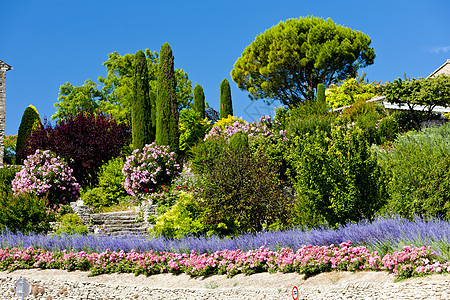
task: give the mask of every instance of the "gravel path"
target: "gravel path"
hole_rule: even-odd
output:
[[[297,285],[299,292],[299,299],[444,299],[450,299],[450,275],[436,275],[420,278],[411,279],[396,283],[392,274],[384,272],[362,272],[358,273],[340,272],[321,274],[305,280],[299,274],[272,274],[264,273],[247,276],[241,274],[229,279],[222,275],[216,275],[203,278],[192,278],[184,274],[179,275],[163,274],[146,277],[142,275],[136,277],[132,274],[111,274],[88,277],[88,273],[79,271],[69,272],[61,270],[20,270],[10,273],[0,272],[0,299],[19,299],[12,291],[15,282],[19,277],[24,277],[33,285],[32,294],[25,299],[75,299],[79,300],[90,299],[198,299],[292,299],[292,288]]]

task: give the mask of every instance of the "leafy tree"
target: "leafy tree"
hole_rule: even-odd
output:
[[[89,79],[87,79],[82,86],[73,86],[71,83],[67,82],[60,86],[58,101],[53,105],[57,110],[55,114],[50,118],[53,120],[64,120],[69,117],[78,113],[82,112],[91,114],[99,110],[100,104],[104,97],[104,94],[102,93],[98,84]]]
[[[68,116],[78,114],[80,110],[89,112],[97,108],[101,111],[114,117],[119,123],[123,122],[131,124],[131,101],[133,98],[133,92],[134,54],[126,54],[122,56],[117,52],[108,53],[108,60],[102,64],[107,68],[107,77],[98,76],[98,80],[102,85],[98,85],[90,80],[87,80],[83,86],[77,87],[67,83],[61,86],[59,100],[55,105],[57,112],[51,119],[61,120]],[[191,107],[191,103],[193,98],[192,84],[186,72],[181,69],[175,69],[176,87],[176,94],[179,111],[186,107]],[[145,53],[147,59],[148,75],[150,91],[150,98],[152,101],[156,98],[157,88],[157,79],[159,54],[146,48]]]
[[[179,130],[180,134],[179,143],[180,143],[179,148],[180,150],[184,151],[189,149],[204,138],[207,132],[212,128],[212,124],[204,118],[202,118],[200,112],[189,109],[183,109],[180,113],[180,117]]]
[[[169,145],[171,151],[177,152],[179,145],[179,134],[178,129],[179,123],[177,101],[175,91],[176,93],[176,79],[174,73],[174,59],[171,47],[167,42],[161,46],[159,65],[157,97],[156,105],[157,109],[156,142],[159,145]]]
[[[35,131],[41,129],[42,125],[41,120],[36,108],[30,104],[24,112],[21,121],[18,132],[16,147],[16,153],[17,164],[21,164],[26,157],[22,154],[25,150],[24,149],[27,138]]]
[[[202,86],[201,86],[197,84],[196,85],[194,89],[194,96],[193,107],[196,112],[199,112],[201,117],[204,118],[206,117],[205,110],[205,97]]]
[[[221,82],[220,89],[220,119],[222,119],[226,118],[231,115],[232,116],[233,116],[233,112],[231,94],[231,90],[230,85],[227,79],[226,78]]]
[[[111,159],[120,155],[122,151],[130,142],[131,134],[129,126],[123,123],[118,124],[116,120],[109,116],[99,113],[95,115],[80,114],[59,122],[53,128],[51,124],[45,123],[43,128],[35,132],[26,142],[26,151],[22,155],[28,155],[33,153],[38,149],[45,149],[53,151],[59,156],[64,158],[73,170],[73,174],[82,187],[93,186],[97,183],[97,176],[100,166]]]
[[[421,117],[415,112],[418,105],[424,106],[421,112],[424,115],[426,120],[431,119],[433,109],[437,106],[448,106],[450,102],[450,76],[441,75],[436,77],[414,79],[416,78],[408,79],[405,74],[404,79],[398,78],[391,82],[387,82],[383,87],[383,93],[388,101],[401,105],[406,105],[410,113],[410,117],[416,128],[416,129],[420,129],[420,125]]]
[[[318,83],[324,83],[325,87],[338,80],[343,80],[348,76],[355,77],[358,69],[373,64],[375,56],[374,49],[369,47],[371,43],[370,37],[364,33],[336,24],[332,20],[313,17],[305,17],[297,19],[288,19],[258,35],[237,60],[230,74],[238,87],[249,92],[251,100],[264,99],[271,99],[278,100],[283,104],[291,107],[296,104],[315,98],[314,92]]]
[[[155,124],[152,123],[152,110],[157,108],[152,106],[149,90],[148,69],[145,55],[143,51],[139,50],[135,55],[133,89],[134,97],[132,101],[132,133],[133,147],[140,150],[145,144],[149,144],[153,142],[155,137]]]
[[[381,90],[380,85],[375,83],[369,84],[364,81],[364,76],[357,78],[349,78],[336,84],[331,84],[326,91],[326,100],[328,105],[332,108],[337,108],[346,106],[354,104],[354,103],[368,100],[380,94]]]

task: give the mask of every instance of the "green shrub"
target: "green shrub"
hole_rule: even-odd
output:
[[[21,232],[25,233],[30,232],[39,233],[44,232],[48,232],[50,228],[49,222],[54,221],[54,215],[47,211],[47,201],[46,197],[40,198],[31,193],[24,193],[14,196],[12,192],[1,192],[0,194],[0,227],[7,228],[14,232]]]
[[[421,203],[421,213],[426,216],[439,217],[447,219],[450,219],[450,158],[445,158],[445,160],[436,164],[431,172],[426,177],[424,180],[424,185],[420,187],[415,191],[413,193],[413,197],[417,202]]]
[[[448,172],[445,168],[450,157],[450,125],[443,125],[445,126],[424,129],[420,132],[412,131],[407,134],[398,137],[391,148],[380,149],[379,154],[379,160],[381,165],[389,176],[388,187],[389,198],[388,209],[402,216],[412,218],[414,214],[431,215],[444,215],[447,213],[445,192],[438,190],[445,189],[448,182]]]
[[[229,142],[231,147],[236,150],[239,151],[243,151],[249,148],[249,139],[247,133],[241,132],[243,131],[238,131],[231,137]]]
[[[391,141],[396,137],[399,131],[399,127],[397,122],[393,117],[389,116],[384,118],[379,122],[378,127],[379,134],[384,140]]]
[[[88,231],[86,226],[84,226],[82,221],[78,215],[77,214],[69,213],[70,214],[66,214],[61,217],[59,226],[55,233],[58,235],[65,234],[69,235],[78,234],[87,234]]]
[[[0,168],[0,193],[1,191],[5,192],[9,192],[12,191],[12,182],[16,175],[16,173],[20,171],[21,167],[17,166],[5,166],[4,164],[3,168]]]
[[[5,164],[9,165],[13,165],[16,164],[16,150],[17,136],[19,135],[15,134],[17,135],[11,135],[5,136],[4,141],[4,166]]]
[[[218,138],[209,139],[202,141],[193,147],[191,149],[188,154],[191,164],[191,168],[194,173],[203,173],[213,165],[215,160],[219,158],[222,154],[223,150],[228,144],[227,140],[221,137],[216,137]]]
[[[26,157],[20,154],[22,153],[21,149],[25,147],[26,142],[27,138],[31,135],[33,131],[37,130],[42,128],[42,123],[39,114],[37,110],[33,105],[29,105],[25,110],[23,115],[21,121],[18,132],[16,147],[17,163],[21,164]]]
[[[185,151],[189,149],[196,144],[205,137],[206,133],[212,128],[212,123],[201,117],[201,112],[197,112],[191,109],[185,109],[180,112],[180,121],[179,128],[180,136],[179,140],[180,146],[180,150]]]
[[[427,118],[425,114],[419,111],[414,111],[412,114],[412,112],[408,110],[402,111],[397,111],[392,114],[392,116],[397,122],[399,127],[399,131],[402,132],[406,132],[412,130],[417,129],[417,127],[416,122],[421,123],[421,122],[426,120]]]
[[[358,220],[362,218],[373,218],[377,210],[381,208],[385,200],[385,190],[383,182],[383,174],[377,163],[375,155],[371,152],[367,139],[360,128],[356,127],[349,129],[339,127],[332,129],[330,138],[323,132],[317,132],[311,135],[306,135],[304,139],[297,137],[294,141],[294,145],[288,157],[291,167],[290,176],[299,196],[304,197],[314,213],[318,213],[332,226]]]
[[[253,156],[248,151],[238,151],[231,148],[224,148],[221,156],[204,174],[205,180],[200,184],[197,196],[202,199],[203,206],[208,208],[205,218],[205,222],[214,229],[218,229],[224,225],[227,227],[225,234],[236,234],[242,232],[259,232],[274,223],[279,223],[286,227],[290,221],[291,203],[283,191],[283,184],[278,178],[277,167],[265,156]]]
[[[175,205],[165,213],[159,216],[156,223],[152,229],[152,232],[156,237],[161,235],[170,238],[177,238],[191,234],[199,234],[205,232],[205,225],[202,218],[203,214],[203,208],[197,203],[192,195],[187,193],[181,193]]]
[[[97,187],[95,187],[82,192],[81,195],[81,199],[83,200],[84,204],[90,207],[91,207],[93,212],[98,212],[102,209],[101,208],[106,206],[110,206],[113,204],[107,205],[109,204],[104,192],[103,188]]]
[[[298,106],[294,108],[288,112],[286,128],[288,137],[302,136],[307,133],[313,133],[317,130],[329,132],[331,129],[331,125],[336,117],[334,113],[329,112],[326,103],[322,101],[309,101],[304,104]],[[280,110],[279,116],[283,115]],[[282,116],[285,118],[287,116]]]
[[[119,157],[112,159],[102,166],[100,169],[98,177],[98,186],[94,188],[86,190],[81,197],[85,204],[92,207],[95,210],[99,210],[103,207],[109,207],[118,204],[120,200],[128,195],[123,186],[122,183],[125,177],[121,171],[124,165],[124,159]]]

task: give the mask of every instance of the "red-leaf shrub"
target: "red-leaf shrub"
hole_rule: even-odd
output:
[[[131,141],[131,132],[129,126],[125,124],[118,124],[112,117],[102,114],[78,114],[58,123],[53,127],[45,120],[43,129],[33,133],[26,142],[28,147],[23,147],[26,151],[25,156],[32,154],[38,149],[49,150],[66,159],[69,165],[73,170],[73,174],[82,187],[93,186],[97,183],[97,173],[102,164],[120,155],[122,150]]]

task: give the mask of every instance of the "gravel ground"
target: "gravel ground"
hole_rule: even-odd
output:
[[[298,299],[446,299],[450,299],[450,275],[436,275],[396,282],[394,276],[385,272],[361,272],[357,273],[343,272],[337,272],[320,274],[304,281],[300,275],[294,273],[286,274],[279,273],[275,274],[261,273],[248,276],[240,274],[231,278],[221,275],[217,275],[206,277],[192,278],[184,274],[179,275],[165,274],[155,275],[148,277],[141,275],[136,277],[132,274],[110,274],[88,277],[88,273],[79,271],[69,272],[62,270],[18,270],[11,273],[0,272],[0,299],[19,299],[12,291],[15,281],[21,277],[26,278],[32,285],[32,293],[25,299],[43,299],[47,300],[60,299],[101,299],[105,300],[118,299],[293,299],[292,294],[293,287],[297,286],[299,293]]]

